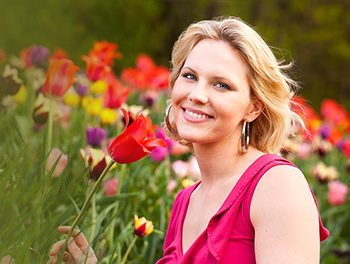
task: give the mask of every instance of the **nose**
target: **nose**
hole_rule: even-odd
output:
[[[188,97],[191,102],[203,104],[207,104],[209,100],[208,99],[207,91],[206,90],[206,86],[204,83],[198,82],[196,86],[192,89]]]

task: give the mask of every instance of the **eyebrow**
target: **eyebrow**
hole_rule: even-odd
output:
[[[216,80],[228,82],[231,87],[232,85],[232,88],[237,89],[238,89],[238,85],[233,81],[227,78],[220,75],[215,75],[211,76],[211,78]],[[198,74],[197,71],[196,71],[192,68],[188,66],[184,67],[183,67],[181,71],[186,69],[191,71],[196,74]]]

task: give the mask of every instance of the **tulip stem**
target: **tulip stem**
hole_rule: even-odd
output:
[[[51,96],[49,96],[49,110],[48,121],[47,138],[46,153],[45,153],[47,156],[51,148],[52,142],[53,124],[53,97]]]
[[[122,260],[121,264],[124,264],[125,263],[130,252],[136,241],[138,237],[136,236],[135,236],[128,248]]]
[[[87,209],[89,205],[89,204],[97,190],[104,177],[115,162],[116,161],[111,160],[105,168],[93,187],[85,201],[78,215],[75,219],[66,237],[64,245],[60,253],[60,255],[59,260],[62,261],[63,255],[64,250],[67,248],[69,238],[70,238],[76,226],[78,225]]]
[[[89,244],[90,242],[91,246],[94,238],[96,223],[96,203],[95,196],[93,196],[92,201],[91,207],[92,211],[91,219],[92,221],[90,237]]]
[[[117,214],[119,206],[119,200],[116,200],[112,216],[114,217],[110,224],[109,228],[109,232],[108,237],[110,248],[112,248],[113,247],[114,231],[116,219],[116,217],[115,217]],[[121,166],[121,170],[118,183],[116,195],[119,195],[122,187],[124,177],[126,170],[126,164],[122,164]]]

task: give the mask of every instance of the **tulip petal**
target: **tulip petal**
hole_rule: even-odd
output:
[[[97,181],[100,176],[105,168],[106,168],[107,164],[106,159],[104,158],[101,160],[94,166],[93,167],[90,174],[90,179]]]
[[[126,135],[123,139],[122,141],[118,140],[117,141],[118,137],[112,142],[108,149],[108,151],[110,155],[114,161],[120,164],[126,164],[134,162],[142,158],[147,155],[150,151],[149,151],[143,147],[143,145],[138,142],[135,138],[129,135]]]
[[[61,59],[59,60],[54,60],[50,62],[50,65],[47,71],[47,75],[46,80],[42,88],[45,95],[63,96],[66,92],[72,85],[74,81],[74,73],[80,69],[70,60],[66,59]]]
[[[167,147],[166,143],[163,139],[157,138],[146,138],[142,143],[144,147],[151,151],[155,148],[158,147]]]
[[[144,116],[141,114],[135,121],[130,124],[130,126],[126,127],[122,133],[114,139],[116,140],[114,141],[123,141],[125,138],[126,137],[131,135],[133,137],[137,140],[140,141],[144,139],[147,135],[147,132],[146,123],[144,119]],[[124,114],[126,117],[126,110]]]
[[[125,122],[125,127],[123,131],[124,132],[128,126],[129,124],[130,119],[129,116],[128,112],[123,108],[121,108],[121,110],[124,116]]]

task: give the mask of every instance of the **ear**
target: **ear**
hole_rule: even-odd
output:
[[[251,102],[250,110],[247,114],[246,116],[246,120],[247,122],[251,122],[255,120],[261,113],[264,109],[265,106],[264,106],[263,102],[258,99],[255,100]]]

